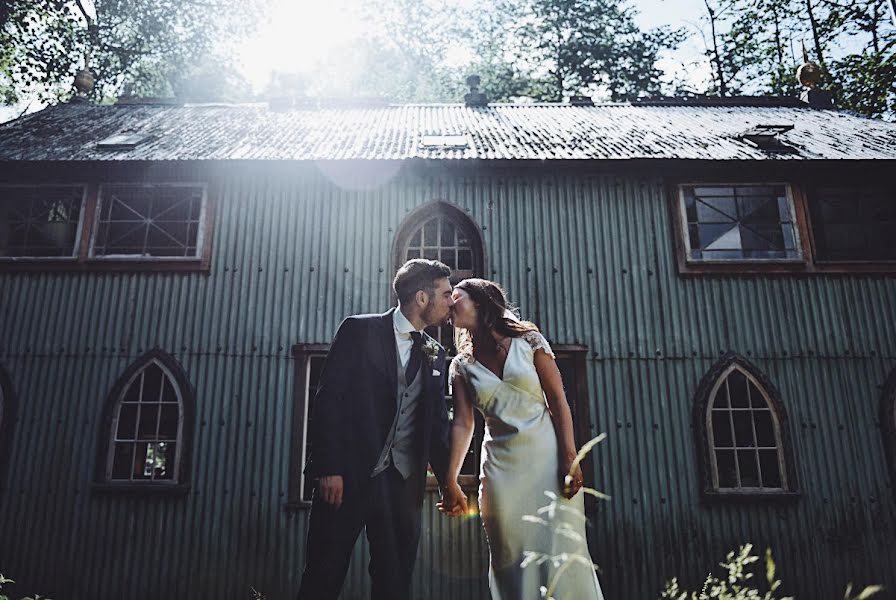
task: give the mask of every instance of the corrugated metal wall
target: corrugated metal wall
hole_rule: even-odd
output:
[[[285,511],[293,384],[291,344],[327,342],[344,315],[388,307],[393,237],[408,211],[437,198],[465,209],[483,230],[488,275],[504,284],[526,317],[538,322],[553,342],[588,345],[588,376],[594,432],[607,431],[610,439],[595,450],[597,486],[614,496],[593,514],[593,550],[608,598],[654,598],[665,579],[677,574],[693,584],[741,541],[773,546],[786,587],[807,599],[840,596],[848,580],[896,585],[896,512],[877,422],[879,387],[896,363],[896,279],[871,276],[813,277],[680,278],[674,265],[672,230],[661,177],[498,172],[428,168],[398,172],[382,185],[364,187],[355,164],[348,173],[331,165],[320,169],[240,170],[213,180],[217,204],[211,274],[0,274],[0,358],[14,386],[19,408],[0,500],[0,572],[58,600],[106,598],[248,598],[251,585],[271,598],[291,598],[298,589],[307,513]],[[702,376],[726,349],[740,352],[768,374],[780,391],[789,415],[802,497],[793,503],[700,503],[691,419],[692,397]],[[198,394],[191,491],[183,498],[108,495],[90,490],[103,400],[119,374],[141,353],[155,345],[170,352],[181,362]],[[478,522],[441,519],[429,497],[415,583],[419,598],[484,598],[486,551]],[[365,549],[359,543],[343,598],[367,598]]]

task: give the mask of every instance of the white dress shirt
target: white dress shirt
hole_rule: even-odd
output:
[[[397,307],[393,314],[393,328],[395,336],[398,355],[402,368],[406,368],[410,355],[411,350],[413,345],[413,341],[410,334],[414,331],[422,332],[422,330],[416,330],[415,328]]]

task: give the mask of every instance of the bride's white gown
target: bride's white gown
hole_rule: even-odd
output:
[[[474,405],[485,417],[485,435],[482,443],[479,507],[490,550],[489,584],[493,600],[536,600],[542,598],[541,586],[549,586],[565,555],[578,554],[581,558],[566,568],[559,578],[554,597],[558,600],[604,599],[595,572],[583,563],[592,562],[585,541],[584,495],[581,491],[569,501],[561,495],[557,438],[533,360],[535,351],[541,349],[553,357],[551,347],[539,332],[531,332],[520,338],[512,338],[502,379],[471,357],[457,356],[451,365],[452,371],[460,374],[472,387]],[[557,559],[532,562],[521,568],[526,551]],[[538,511],[555,501],[544,493],[549,492],[556,500],[553,510]],[[543,519],[547,524],[523,519],[527,515]]]

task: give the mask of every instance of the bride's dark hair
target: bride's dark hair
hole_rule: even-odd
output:
[[[477,308],[477,325],[474,336],[469,330],[455,327],[455,346],[459,355],[472,356],[474,348],[484,348],[497,349],[497,343],[490,332],[494,331],[501,335],[511,337],[520,337],[527,332],[538,331],[537,326],[530,322],[509,318],[504,312],[509,311],[515,315],[515,311],[508,302],[506,294],[499,284],[485,279],[471,278],[460,281],[455,287],[466,292]]]

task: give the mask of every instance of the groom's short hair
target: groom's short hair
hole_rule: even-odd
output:
[[[393,288],[401,304],[406,304],[412,301],[416,293],[421,290],[431,296],[435,293],[435,280],[450,277],[451,269],[445,264],[435,260],[419,259],[411,259],[399,268],[393,281]]]

